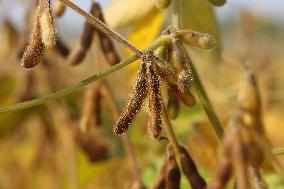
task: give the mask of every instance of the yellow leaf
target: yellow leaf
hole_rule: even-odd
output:
[[[155,1],[153,0],[115,0],[108,6],[104,12],[105,19],[109,26],[116,29],[120,29],[136,23],[148,16],[150,12],[154,11],[152,10],[157,10],[155,6]]]
[[[163,13],[160,11],[153,11],[138,23],[134,29],[128,36],[128,40],[134,44],[137,48],[142,49],[147,47],[160,33],[161,28],[163,23]],[[135,70],[138,68],[138,64],[131,64],[129,67],[130,69]],[[129,50],[126,50],[126,56],[129,56],[133,53]]]

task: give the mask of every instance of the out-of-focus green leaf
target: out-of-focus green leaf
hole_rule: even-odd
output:
[[[217,56],[215,57],[219,57],[221,52],[221,44],[218,24],[212,5],[207,1],[209,0],[179,0],[181,1],[180,12],[181,20],[180,18],[181,23],[180,24],[182,29],[189,29],[197,31],[211,34],[216,40],[217,42],[217,47],[212,51]]]

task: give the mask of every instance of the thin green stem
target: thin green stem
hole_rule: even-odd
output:
[[[172,3],[172,25],[176,28],[180,28],[181,26],[180,11],[180,5],[181,7],[180,2],[181,4],[180,0],[173,0]]]
[[[272,149],[272,152],[276,155],[284,155],[284,148],[278,147],[280,148],[276,148]]]
[[[171,123],[169,119],[168,112],[167,114],[167,109],[166,109],[164,104],[162,101],[162,105],[163,109],[162,112],[164,124],[164,127],[170,142],[173,147],[174,151],[176,157],[179,158],[180,156],[180,148],[176,137]]]
[[[137,55],[133,55],[125,60],[114,66],[113,66],[107,70],[94,75],[84,80],[74,84],[66,88],[51,94],[25,102],[19,103],[13,105],[5,106],[0,108],[0,114],[2,114],[10,112],[18,111],[32,107],[43,104],[51,100],[54,100],[60,98],[77,90],[95,81],[103,78],[118,70],[119,70],[133,62],[139,58]],[[168,42],[171,39],[167,36],[161,36],[148,47],[145,51],[148,50],[153,50],[160,46],[161,45]]]

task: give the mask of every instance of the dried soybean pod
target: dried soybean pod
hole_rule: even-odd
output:
[[[55,22],[51,11],[50,4],[50,0],[40,0],[39,3],[40,8],[39,19],[41,33],[42,39],[43,45],[44,43],[45,48],[52,48],[55,46],[56,42],[56,33]]]
[[[239,91],[238,100],[238,104],[236,116],[240,124],[240,128],[244,127],[252,132],[256,133],[261,136],[265,140],[266,139],[262,120],[261,109],[261,98],[258,84],[255,75],[249,70],[244,70],[244,74]],[[250,136],[250,132],[242,132],[242,139],[245,144],[249,150],[248,153],[249,161],[253,166],[257,167],[261,165],[264,159],[264,155],[252,137]]]
[[[176,95],[172,90],[171,88],[168,88],[168,101],[167,108],[170,119],[175,120],[179,114],[180,110],[180,104],[178,99]]]
[[[211,4],[215,5],[216,6],[223,6],[226,2],[226,0],[209,0]]]
[[[87,22],[85,22],[83,33],[80,40],[80,45],[75,48],[68,56],[67,60],[68,64],[73,65],[73,66],[76,65],[80,64],[84,59],[86,55],[88,50],[90,47],[92,43],[94,33],[96,30],[97,29]],[[92,3],[90,10],[90,14],[95,15],[96,7],[96,3]]]
[[[152,188],[153,189],[166,189],[166,174],[168,162],[167,159],[163,159],[165,160],[163,161],[158,173],[158,175],[156,179]]]
[[[89,126],[100,126],[101,120],[101,84],[100,82],[96,82],[92,88],[91,88],[85,93],[84,104],[82,115],[80,121],[80,128],[82,131],[86,131]]]
[[[223,143],[223,149],[222,156],[221,156],[217,170],[211,182],[208,186],[208,189],[224,189],[229,180],[232,174],[233,170],[231,156],[231,148],[234,144],[233,145],[234,137],[234,133],[229,131],[229,132],[226,133]]]
[[[160,9],[164,9],[168,7],[171,3],[171,0],[155,0],[156,7]]]
[[[70,53],[70,51],[68,47],[58,38],[57,37],[57,41],[55,47],[57,51],[61,55],[64,57],[68,57],[68,56]]]
[[[25,68],[31,68],[37,65],[40,61],[41,60],[44,53],[45,47],[42,41],[41,34],[40,26],[38,18],[39,8],[38,6],[36,14],[36,20],[31,34],[30,39],[24,51],[23,55],[21,59],[21,66]]]
[[[206,187],[206,183],[205,181],[199,173],[196,166],[194,162],[187,151],[185,147],[181,145],[180,148],[180,159],[182,170],[185,176],[186,176],[192,187],[192,188],[197,189],[205,189]]]
[[[142,58],[143,59],[142,61],[146,63],[147,71],[147,84],[149,103],[149,114],[148,127],[148,131],[151,137],[156,138],[158,138],[162,130],[162,120],[161,116],[162,112],[162,102],[160,86],[160,79],[156,72],[155,67],[154,69],[153,54],[150,52],[145,52]]]
[[[179,189],[180,187],[180,183],[181,175],[175,156],[173,150],[171,146],[168,146],[167,159],[166,179],[166,188],[169,189]]]
[[[92,43],[93,37],[93,35],[96,30],[96,28],[94,26],[87,22],[85,22],[85,23],[82,36],[80,40],[80,43],[83,48],[87,51],[90,47]],[[95,15],[96,9],[96,3],[92,3],[90,10],[90,14]]]
[[[111,38],[102,32],[101,31],[97,31],[99,38],[100,42],[100,46],[103,53],[108,63],[112,66],[120,62],[120,59],[118,54],[117,51],[116,51],[112,41]],[[94,9],[95,9],[94,13],[96,17],[104,23],[105,23],[105,21],[102,10],[99,4],[98,3],[94,3]]]
[[[109,154],[109,146],[101,140],[91,135],[87,132],[83,132],[79,130],[79,131],[76,132],[77,135],[76,136],[77,141],[82,149],[86,154],[91,162],[97,162],[101,160],[103,160],[107,158]]]
[[[201,33],[189,30],[178,30],[174,32],[177,36],[181,37],[182,41],[187,44],[193,46],[205,49],[211,49],[215,48],[217,43],[215,39],[210,35],[206,33]]]
[[[66,9],[64,4],[59,0],[56,0],[54,8],[54,12],[56,16],[56,17],[60,17],[64,14],[65,10]]]
[[[86,49],[85,49],[81,46],[80,45],[78,46],[74,49],[73,49],[71,53],[68,54],[67,60],[68,64],[73,65],[73,66],[78,64],[82,62],[83,61],[85,57],[87,52]]]
[[[249,166],[248,161],[246,150],[244,145],[239,135],[235,129],[235,135],[233,143],[233,146],[231,146],[231,158],[233,163],[237,178],[237,184],[238,188],[246,189],[250,189],[250,183],[248,167]]]
[[[116,123],[114,127],[113,132],[118,135],[123,134],[129,127],[133,121],[134,118],[141,108],[144,99],[146,98],[147,94],[147,83],[146,66],[145,62],[142,61],[141,63],[139,72],[130,98],[119,119]]]

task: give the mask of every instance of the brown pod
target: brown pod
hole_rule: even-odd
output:
[[[45,47],[42,41],[41,34],[40,26],[38,18],[38,15],[33,29],[31,34],[30,39],[24,51],[23,55],[21,59],[21,66],[25,68],[31,68],[37,65],[40,61],[41,60],[44,53]]]
[[[86,55],[87,51],[81,46],[77,46],[76,48],[71,51],[71,54],[70,52],[67,58],[67,61],[69,65],[77,65],[83,61]]]
[[[211,182],[208,186],[208,189],[224,189],[229,180],[231,176],[233,171],[231,155],[231,149],[234,144],[233,144],[235,136],[234,133],[229,130],[226,134],[224,140],[223,149],[223,153],[220,160],[217,170]]]
[[[84,59],[86,55],[88,50],[90,47],[92,43],[94,33],[96,30],[96,28],[94,26],[87,22],[85,22],[85,23],[82,35],[80,41],[80,45],[75,48],[68,56],[67,61],[69,65],[77,65],[81,63]],[[96,3],[94,3],[91,5],[90,14],[95,15],[96,7]]]
[[[160,80],[156,73],[155,69],[153,65],[153,54],[149,52],[145,52],[142,58],[142,61],[146,63],[147,71],[147,86],[149,101],[149,114],[148,127],[148,131],[151,137],[156,138],[158,138],[162,130],[162,120],[161,116],[162,112],[162,102],[160,86]]]
[[[180,104],[178,99],[176,95],[172,90],[171,88],[168,88],[168,99],[167,108],[170,119],[175,120],[179,114],[180,110]]]
[[[96,127],[100,126],[101,122],[101,96],[102,98],[101,89],[101,83],[99,82],[97,83],[95,83],[95,85],[87,91],[85,97],[84,102],[84,106],[82,114],[80,121],[80,127],[82,131],[86,131],[90,126],[96,126]]]
[[[84,28],[80,43],[83,48],[87,50],[88,49],[89,49],[92,43],[93,37],[93,35],[96,30],[96,28],[91,24],[87,22],[85,22]],[[97,4],[96,3],[92,3],[91,7],[90,12],[91,15],[95,15],[96,13]]]
[[[55,47],[56,41],[56,33],[55,22],[51,11],[50,4],[50,0],[40,0],[39,3],[40,9],[39,13],[38,13],[41,33],[42,41],[46,49]]]
[[[107,145],[96,138],[95,138],[87,133],[88,132],[79,132],[81,131],[77,132],[77,140],[79,144],[82,149],[86,154],[91,162],[95,162],[106,159],[108,156],[109,149]]]
[[[61,56],[65,58],[66,56],[67,58],[70,53],[70,51],[68,47],[58,38],[57,37],[57,41],[55,46],[56,50]]]
[[[56,16],[57,17],[61,17],[64,13],[66,8],[65,7],[64,2],[63,4],[60,0],[56,0],[54,8],[54,12]]]
[[[186,176],[190,183],[193,189],[205,189],[206,187],[206,183],[205,181],[199,173],[195,164],[184,146],[180,146],[180,159],[182,170],[185,176]]]
[[[156,179],[152,188],[153,189],[165,189],[166,187],[166,178],[167,164],[168,162],[166,158],[162,163],[162,164],[159,170],[158,175]]]
[[[167,160],[166,179],[166,188],[169,189],[180,189],[180,183],[181,175],[176,159],[172,148],[169,145],[168,149]]]
[[[113,132],[118,135],[124,133],[129,127],[133,121],[134,118],[141,108],[144,99],[146,98],[147,94],[147,83],[146,66],[145,62],[142,61],[141,63],[139,72],[136,80],[135,85],[131,94],[131,98],[128,101],[128,103],[124,109],[119,119],[115,124]]]
[[[120,62],[120,59],[114,46],[112,41],[109,36],[105,35],[103,32],[99,31],[98,30],[98,34],[100,42],[100,46],[103,53],[108,63],[112,66]],[[105,23],[105,21],[103,15],[102,10],[99,4],[98,3],[94,3],[94,7],[95,11],[94,13],[97,18],[104,23]]]

